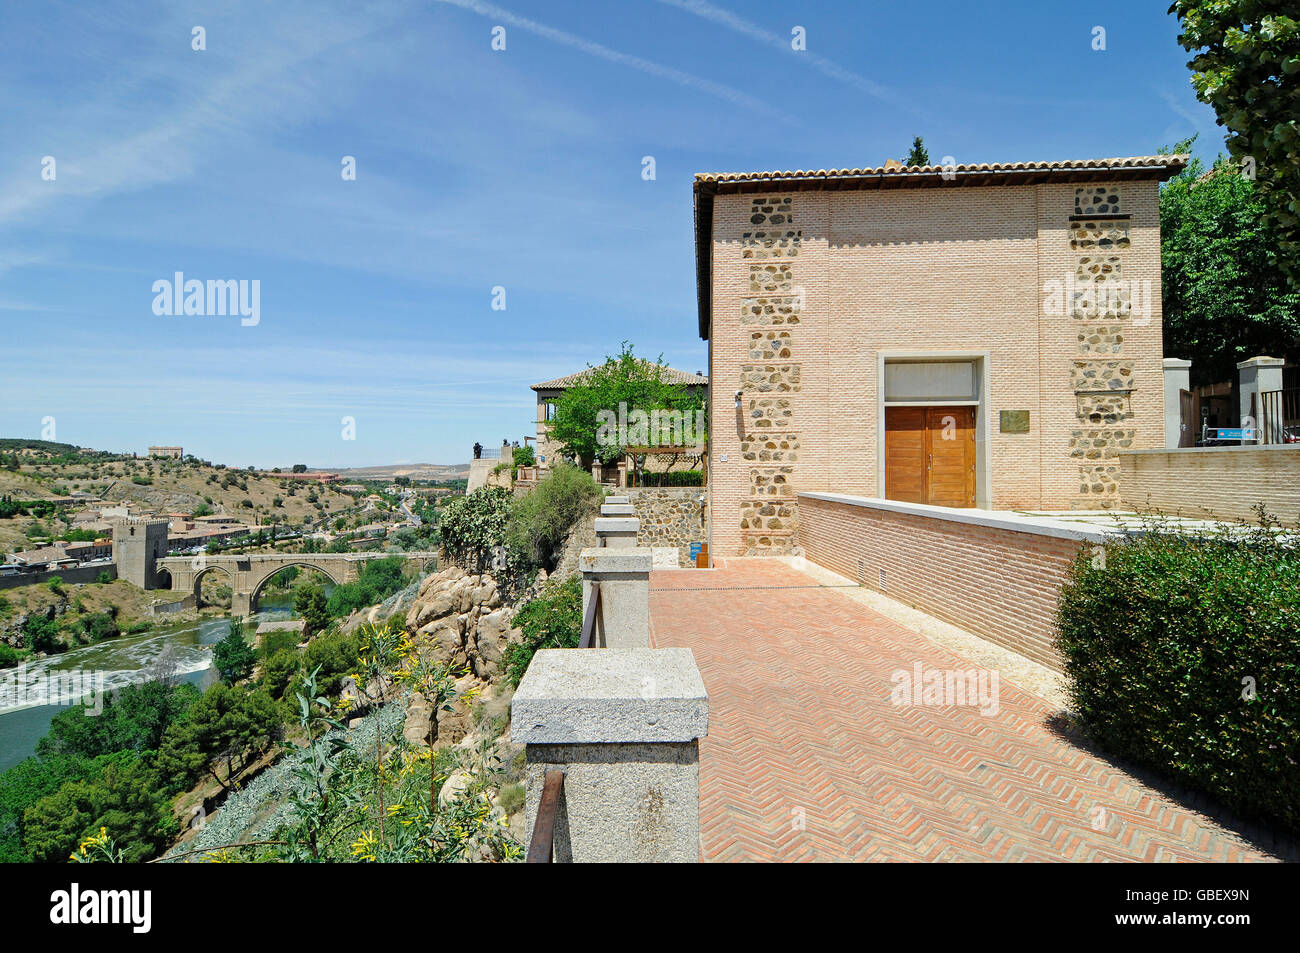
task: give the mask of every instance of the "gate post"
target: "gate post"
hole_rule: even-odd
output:
[[[1174,449],[1183,444],[1183,434],[1186,429],[1196,426],[1196,421],[1182,420],[1182,392],[1189,390],[1191,361],[1174,358],[1164,358],[1163,363],[1165,435],[1165,448]]]

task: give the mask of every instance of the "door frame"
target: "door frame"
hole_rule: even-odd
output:
[[[992,482],[988,404],[989,400],[990,352],[975,350],[877,350],[876,439],[876,497],[885,499],[885,407],[890,406],[974,406],[976,410],[975,432],[976,450],[976,480],[975,509],[992,509]],[[937,361],[970,361],[975,364],[976,386],[976,399],[964,401],[941,398],[910,401],[885,402],[885,367],[887,363]]]

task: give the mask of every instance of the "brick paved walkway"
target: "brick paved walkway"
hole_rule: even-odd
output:
[[[661,571],[651,574],[651,620],[654,645],[692,647],[710,695],[710,734],[701,744],[701,841],[704,860],[1117,861],[1226,861],[1274,859],[1232,833],[1059,736],[1046,724],[1051,711],[1044,702],[1001,679],[999,712],[985,717],[976,707],[896,706],[890,703],[891,673],[922,663],[925,669],[969,669],[976,666],[777,560],[727,560],[715,571]]]

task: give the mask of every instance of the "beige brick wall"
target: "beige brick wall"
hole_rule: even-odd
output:
[[[1061,672],[1062,661],[1052,644],[1059,593],[1071,563],[1085,542],[1060,537],[981,526],[801,497],[798,542],[810,560],[897,600],[964,629]]]
[[[1254,507],[1263,502],[1270,514],[1289,526],[1300,526],[1300,445],[1251,448],[1202,448],[1124,453],[1119,456],[1121,494],[1125,506],[1141,511],[1158,511],[1170,515],[1202,517],[1207,515],[1222,519],[1254,519]]]
[[[988,382],[980,440],[990,466],[979,496],[993,508],[1094,508],[1118,504],[1116,449],[1163,446],[1163,399],[1157,184],[1151,180],[1113,184],[1128,222],[1105,221],[1096,230],[1074,221],[1076,184],[719,195],[713,199],[710,476],[712,548],[718,555],[789,551],[795,543],[799,507],[762,506],[751,469],[786,464],[791,489],[878,495],[878,369],[881,352],[965,352],[986,358]],[[1047,312],[1046,283],[1089,272],[1083,258],[1106,260],[1093,268],[1147,284],[1152,300],[1137,300],[1148,314],[1101,314],[1085,319]],[[1131,369],[1132,391],[1107,392],[1104,406],[1081,407],[1075,389]],[[1029,410],[1031,431],[1022,435],[998,432],[1001,410]],[[783,456],[762,458],[766,433],[780,434]],[[1098,235],[1112,243],[1109,247],[1071,247]],[[743,387],[746,395],[737,410],[734,394]]]

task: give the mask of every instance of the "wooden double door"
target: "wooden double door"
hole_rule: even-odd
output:
[[[885,408],[885,473],[886,499],[953,507],[974,507],[976,496],[976,408],[972,406],[908,407]]]

